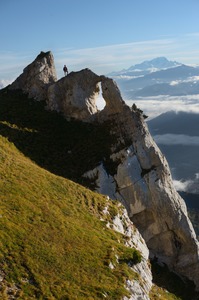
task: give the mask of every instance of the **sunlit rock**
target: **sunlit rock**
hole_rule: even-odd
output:
[[[19,89],[23,90],[23,92],[28,94],[28,96],[37,100],[45,100],[47,96],[47,90],[49,86],[57,80],[57,77],[54,63],[54,59],[52,54],[49,50],[49,52],[41,52],[34,61],[25,68],[24,69],[22,74],[11,84],[10,89]]]
[[[67,76],[62,78],[58,81],[49,87],[48,91],[47,108],[50,110],[54,110],[59,112],[63,114],[65,118],[82,120],[83,121],[89,121],[98,111],[96,104],[96,100],[99,95],[99,85],[100,77],[88,69],[83,70],[78,72],[72,72]]]

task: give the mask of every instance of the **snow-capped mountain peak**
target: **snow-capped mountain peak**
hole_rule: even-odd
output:
[[[121,76],[137,76],[144,75],[161,70],[163,70],[174,67],[181,66],[182,64],[176,61],[171,61],[164,57],[158,57],[151,60],[147,60],[141,63],[133,65],[130,68],[121,70],[122,71],[114,72],[113,72],[107,75],[109,75],[118,77]]]
[[[149,70],[154,69],[154,71],[161,70],[161,69],[165,69],[182,65],[182,64],[175,61],[169,61],[167,58],[163,57],[158,57],[151,60],[147,60],[139,64],[134,65],[129,68],[128,70],[133,70],[137,69],[142,70]]]

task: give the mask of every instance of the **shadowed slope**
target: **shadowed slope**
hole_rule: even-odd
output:
[[[4,299],[8,286],[11,286],[11,292],[22,299],[80,299],[103,299],[103,294],[107,294],[108,299],[119,299],[123,295],[127,294],[127,290],[124,288],[125,278],[133,278],[135,273],[125,263],[130,259],[136,263],[139,255],[136,250],[124,246],[120,234],[107,229],[106,223],[99,220],[107,203],[105,198],[65,179],[53,175],[46,171],[41,169],[19,153],[19,151],[4,138],[0,137],[1,156],[0,161],[0,234],[1,238],[0,245],[0,270],[3,277],[1,295]],[[116,254],[121,260],[113,270],[109,267],[109,263],[115,259]],[[110,214],[107,218],[117,213],[118,209],[116,204],[110,203]]]
[[[0,92],[0,134],[6,137],[17,146],[18,149],[42,167],[55,174],[63,176],[78,182],[82,183],[81,175],[89,169],[93,168],[105,158],[110,156],[110,147],[113,138],[109,132],[111,124],[96,125],[75,121],[67,121],[57,113],[46,111],[44,102],[38,102],[27,98],[27,96],[18,91],[12,92],[5,89]]]

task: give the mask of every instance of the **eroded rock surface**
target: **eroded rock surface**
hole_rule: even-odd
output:
[[[54,110],[63,114],[68,119],[72,118],[84,121],[88,121],[91,120],[93,115],[97,113],[97,107],[95,101],[99,94],[99,87],[100,77],[98,76],[88,69],[83,70],[78,72],[72,72],[67,76],[62,78],[57,82],[51,85],[48,90],[47,107],[50,110]]]
[[[139,274],[140,278],[140,282],[137,280],[127,280],[126,287],[129,291],[131,295],[130,299],[138,300],[140,299],[145,300],[149,300],[149,293],[152,287],[152,277],[151,270],[149,266],[149,253],[148,249],[144,240],[136,228],[132,223],[128,217],[126,210],[123,209],[121,215],[117,215],[113,220],[113,226],[114,230],[118,231],[127,237],[126,246],[133,247],[140,251],[142,258],[141,262],[132,266],[135,272]],[[122,300],[126,300],[130,298],[124,297],[125,298]]]
[[[12,84],[11,88],[16,89],[20,88],[30,96],[39,99],[47,97],[47,109],[59,111],[66,117],[88,122],[111,124],[110,134],[115,136],[115,143],[111,144],[111,152],[110,159],[114,166],[114,172],[110,174],[105,162],[101,161],[101,166],[97,165],[94,170],[90,170],[84,175],[92,178],[93,172],[98,191],[120,200],[126,207],[129,215],[143,236],[150,251],[151,257],[156,257],[159,261],[167,263],[172,270],[193,280],[199,291],[199,245],[194,231],[187,214],[187,210],[184,202],[177,192],[175,191],[167,162],[149,133],[148,129],[141,112],[135,108],[131,109],[124,102],[117,86],[112,79],[97,75],[88,69],[72,73],[55,83],[54,64],[49,53],[49,60],[45,55],[36,59],[31,65],[24,69],[24,73]],[[96,99],[99,94],[99,86],[100,82],[103,97],[107,105],[101,112],[97,112]]]
[[[57,79],[57,77],[54,63],[54,59],[52,54],[49,50],[49,52],[41,52],[34,61],[25,68],[24,69],[22,74],[11,84],[10,89],[19,89],[23,90],[23,92],[28,94],[30,98],[33,98],[40,101],[40,100],[44,100],[46,99],[47,91],[48,86],[55,82]]]
[[[188,217],[186,206],[183,200],[176,191],[174,187],[167,162],[149,133],[147,126],[142,115],[139,111],[130,109],[122,100],[119,90],[115,88],[115,83],[109,79],[104,79],[104,83],[108,82],[108,90],[103,90],[104,85],[102,80],[102,87],[104,99],[111,106],[106,106],[104,110],[99,113],[100,122],[108,120],[113,124],[112,130],[117,137],[117,144],[113,145],[111,158],[113,162],[116,162],[115,173],[107,183],[111,186],[109,196],[119,199],[123,202],[128,211],[129,215],[143,236],[149,248],[151,257],[156,257],[162,262],[166,263],[173,270],[185,276],[194,281],[199,290],[199,245],[192,225]],[[98,185],[98,191],[103,192],[103,185],[98,184],[103,181],[103,177],[107,175],[98,166],[98,177],[96,181]],[[112,114],[112,105],[120,106],[120,111],[115,110]],[[106,191],[109,189],[106,184]],[[115,192],[112,190],[116,187]]]

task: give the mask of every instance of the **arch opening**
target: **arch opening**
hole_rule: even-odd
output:
[[[105,108],[106,104],[106,103],[103,97],[102,92],[101,82],[99,82],[98,85],[99,89],[99,93],[96,99],[96,105],[98,110],[101,111]]]

